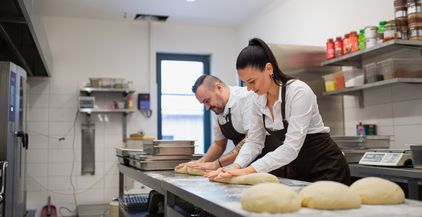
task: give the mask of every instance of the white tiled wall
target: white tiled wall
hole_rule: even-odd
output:
[[[114,197],[118,196],[118,171],[116,166],[115,147],[122,146],[122,129],[120,116],[116,114],[108,115],[109,123],[100,122],[95,115],[96,127],[95,175],[81,175],[81,147],[80,124],[84,116],[80,113],[74,125],[77,109],[78,81],[64,80],[56,80],[49,78],[28,78],[28,131],[30,135],[30,144],[27,154],[27,169],[28,173],[27,186],[28,193],[27,206],[40,210],[47,200],[47,196],[51,195],[53,203],[58,207],[66,207],[73,211],[74,207],[73,190],[70,180],[72,165],[74,166],[72,176],[73,183],[76,189],[77,204],[107,203]],[[65,137],[64,141],[59,141],[59,137]]]
[[[422,94],[422,85],[414,84],[396,84],[365,90],[363,94],[365,104],[361,108],[358,102],[358,98],[353,96],[344,96],[345,110],[345,135],[356,135],[356,126],[359,122],[371,124],[377,124],[378,135],[388,135],[392,136],[391,148],[408,148],[407,144],[418,144],[422,143]]]

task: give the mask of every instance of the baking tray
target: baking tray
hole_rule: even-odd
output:
[[[150,154],[145,151],[146,150],[140,149],[134,149],[120,148],[116,148],[116,155],[118,156],[125,157],[129,157],[129,154],[131,153],[146,154]]]
[[[179,155],[177,156],[184,155],[190,155],[190,156],[194,154],[194,146],[164,146],[160,145],[158,146],[154,146],[152,149],[152,155],[158,155],[156,156],[163,155]]]
[[[157,161],[144,161],[130,160],[132,166],[141,170],[174,170],[175,167],[180,164],[183,163],[187,162],[189,160],[171,160],[163,161],[165,160]]]
[[[119,157],[118,155],[117,159],[118,158],[119,163],[125,165],[125,166],[129,166],[130,164],[129,163],[129,159],[127,158]]]
[[[136,154],[132,154],[133,158],[132,156],[131,158],[141,161],[153,161],[172,160],[185,160],[189,161],[194,159],[194,156],[192,155],[148,155]]]

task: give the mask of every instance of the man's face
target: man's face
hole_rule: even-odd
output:
[[[195,95],[197,99],[200,103],[204,104],[206,110],[210,110],[211,109],[214,113],[219,114],[220,114],[224,111],[225,105],[222,95],[222,88],[223,88],[220,84],[216,83],[214,87],[214,90],[211,90],[208,88],[203,84],[198,87],[196,92]]]

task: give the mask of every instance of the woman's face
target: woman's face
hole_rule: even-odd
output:
[[[248,90],[253,90],[256,94],[261,95],[266,94],[274,83],[272,79],[273,69],[271,64],[267,63],[265,67],[262,71],[258,68],[249,66],[243,69],[238,69],[237,72],[239,77],[246,85]]]

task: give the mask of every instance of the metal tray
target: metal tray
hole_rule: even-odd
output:
[[[130,152],[131,153],[146,154],[148,154],[145,150],[141,149],[134,149],[120,148],[116,148],[116,155],[118,156],[125,157],[129,157]]]
[[[190,156],[194,154],[194,146],[164,146],[160,145],[158,146],[154,146],[152,149],[152,155],[190,155]]]
[[[187,146],[194,146],[194,140],[154,140],[152,144],[154,146]],[[148,145],[150,145],[149,143]]]
[[[338,144],[340,148],[344,148],[348,149],[352,148],[359,149],[363,149],[382,148],[389,148],[390,146],[390,137],[388,136],[366,136],[362,137],[358,136],[332,136],[332,139]]]
[[[132,166],[141,170],[174,170],[175,166],[179,165],[178,164],[187,162],[187,160],[173,160],[163,161],[165,160],[159,161],[143,161],[131,160],[131,166]]]
[[[130,165],[129,160],[128,158],[118,157],[117,157],[120,164],[122,164],[128,166]]]
[[[153,161],[172,160],[185,160],[189,161],[194,159],[195,158],[191,155],[153,155],[149,155],[135,154],[134,159],[141,161]]]

